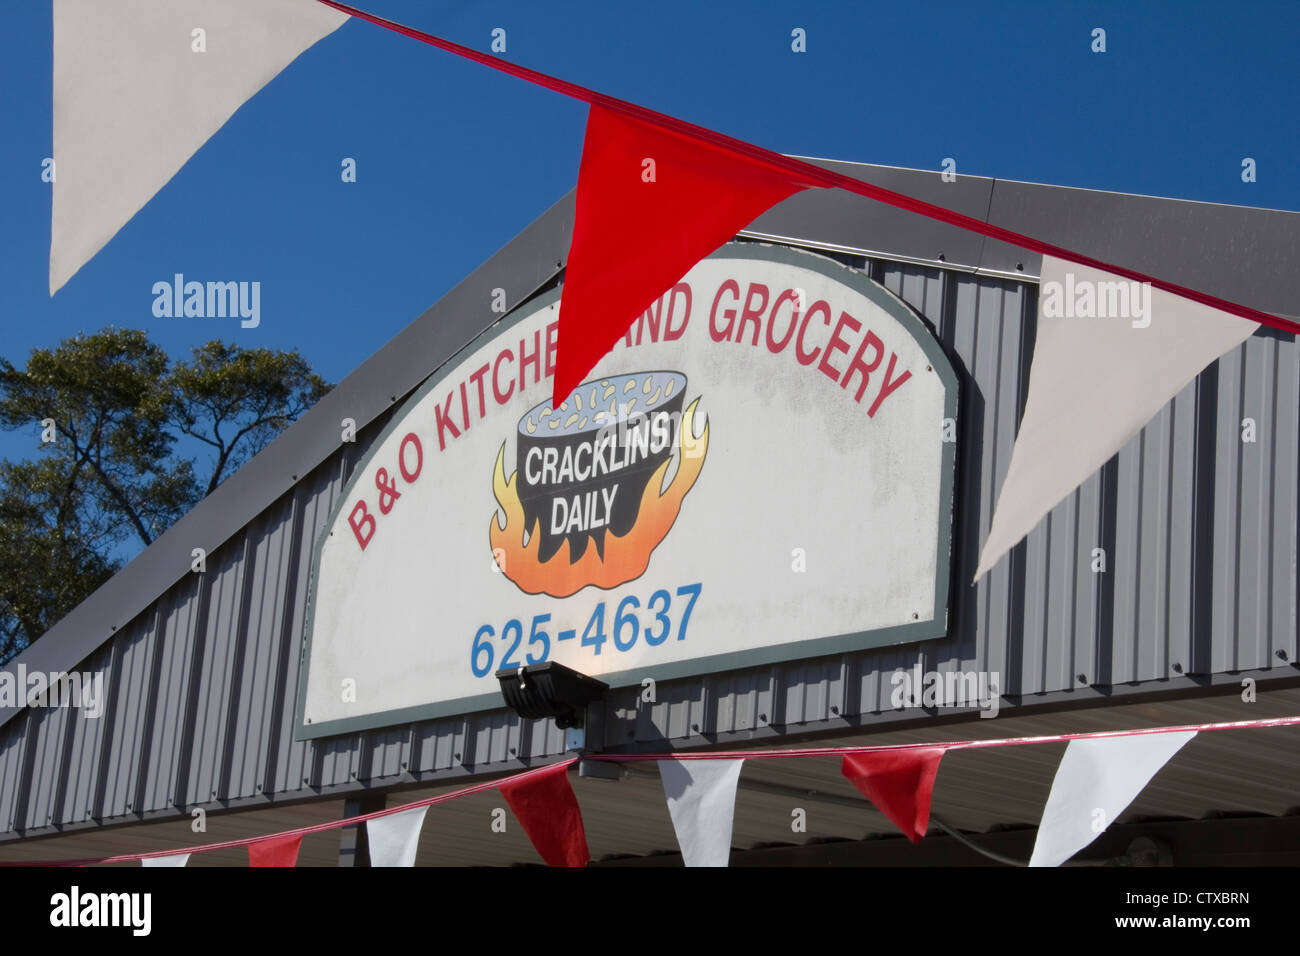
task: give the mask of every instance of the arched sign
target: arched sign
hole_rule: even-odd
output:
[[[747,243],[730,244],[702,262],[657,302],[559,409],[549,401],[557,335],[558,289],[523,305],[480,336],[419,388],[376,441],[336,505],[314,555],[299,711],[299,737],[313,737],[502,705],[496,671],[552,659],[616,686],[943,636],[946,631],[958,384],[945,355],[921,320],[894,296],[858,272],[814,254]]]

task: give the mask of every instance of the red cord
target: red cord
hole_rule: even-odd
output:
[[[838,188],[1045,255],[1106,271],[1133,281],[1149,282],[1154,287],[1285,332],[1300,333],[1300,322],[1296,322],[1097,259],[880,187],[780,154],[685,121],[492,56],[332,0],[316,1],[349,15],[578,100],[598,105],[780,167],[824,187]]]
[[[1195,724],[1133,730],[1079,733],[1031,737],[883,745],[767,750],[645,754],[595,754],[569,758],[558,763],[567,767],[581,759],[611,762],[636,762],[668,760],[740,759],[778,759],[798,757],[835,756],[875,752],[940,748],[951,750],[1009,746],[1178,732],[1300,726],[1300,716],[1290,717],[1207,724]],[[557,763],[550,763],[515,775],[471,786],[457,791],[370,813],[272,834],[174,850],[120,855],[94,859],[31,861],[0,861],[0,867],[65,867],[136,861],[145,858],[197,853],[239,847],[267,840],[327,831],[410,810],[435,805],[496,788],[508,781],[515,781],[552,770]]]

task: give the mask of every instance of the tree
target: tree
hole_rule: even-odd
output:
[[[41,432],[43,439],[35,461],[0,463],[0,662],[9,659],[89,595],[118,568],[123,545],[146,546],[316,402],[330,387],[296,351],[246,349],[214,341],[193,350],[192,360],[174,362],[141,331],[111,328],[63,341],[55,350],[34,349],[24,370],[0,357],[0,428]],[[186,451],[208,451],[207,462]]]
[[[308,363],[296,352],[278,352],[264,349],[244,350],[215,341],[195,349],[193,362],[176,366],[168,384],[170,420],[177,429],[212,447],[216,456],[204,494],[211,493],[224,477],[266,445],[329,390],[329,386],[310,370]]]
[[[0,661],[8,660],[106,581],[118,567],[108,554],[116,538],[111,520],[88,505],[88,501],[61,461],[49,456],[37,462],[0,463]]]

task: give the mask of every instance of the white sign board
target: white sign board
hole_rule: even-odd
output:
[[[298,735],[311,737],[502,706],[496,671],[553,660],[616,686],[942,636],[946,632],[958,381],[938,344],[919,318],[878,284],[821,256],[753,244],[730,244],[701,263],[653,306],[558,410],[550,402],[559,302],[558,289],[508,314],[424,383],[375,442],[337,504],[314,556]]]

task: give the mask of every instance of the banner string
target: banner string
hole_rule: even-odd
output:
[[[814,748],[724,751],[658,754],[585,754],[582,759],[612,762],[635,762],[640,761],[714,759],[772,759],[792,757],[813,757],[876,752],[893,752],[939,748],[955,750],[1061,742],[1085,739],[1097,739],[1195,731],[1208,731],[1300,725],[1300,716],[1207,724],[1193,724],[1132,730],[1073,733],[1028,737],[998,739]]]
[[[396,807],[271,834],[173,850],[118,855],[93,859],[38,861],[0,861],[0,867],[71,867],[95,864],[126,862],[184,854],[192,854],[246,846],[256,843],[298,835],[304,835],[352,826],[374,819],[414,809],[435,805],[497,788],[506,782],[519,781],[551,770],[558,764],[567,767],[581,758],[573,757],[562,761],[553,762],[512,775]]]
[[[645,754],[591,754],[572,757],[444,794],[373,812],[265,835],[185,848],[96,858],[35,861],[0,861],[0,867],[70,867],[139,861],[144,859],[206,852],[241,847],[264,841],[322,832],[357,825],[373,819],[443,803],[498,788],[504,783],[519,781],[550,771],[558,764],[566,767],[583,760],[621,763],[664,760],[771,759],[826,756],[941,748],[945,750],[975,749],[1194,731],[1203,732],[1252,728],[1272,728],[1300,725],[1300,716],[1230,722],[1194,724],[1130,730],[1073,733],[1028,737],[919,743],[808,748]]]
[[[1107,272],[1169,292],[1199,303],[1292,334],[1300,333],[1300,323],[1069,250],[943,207],[840,174],[612,96],[540,72],[366,12],[336,0],[316,0],[333,9],[569,97],[633,117],[637,119],[777,166],[820,187],[835,187],[1029,250]]]

